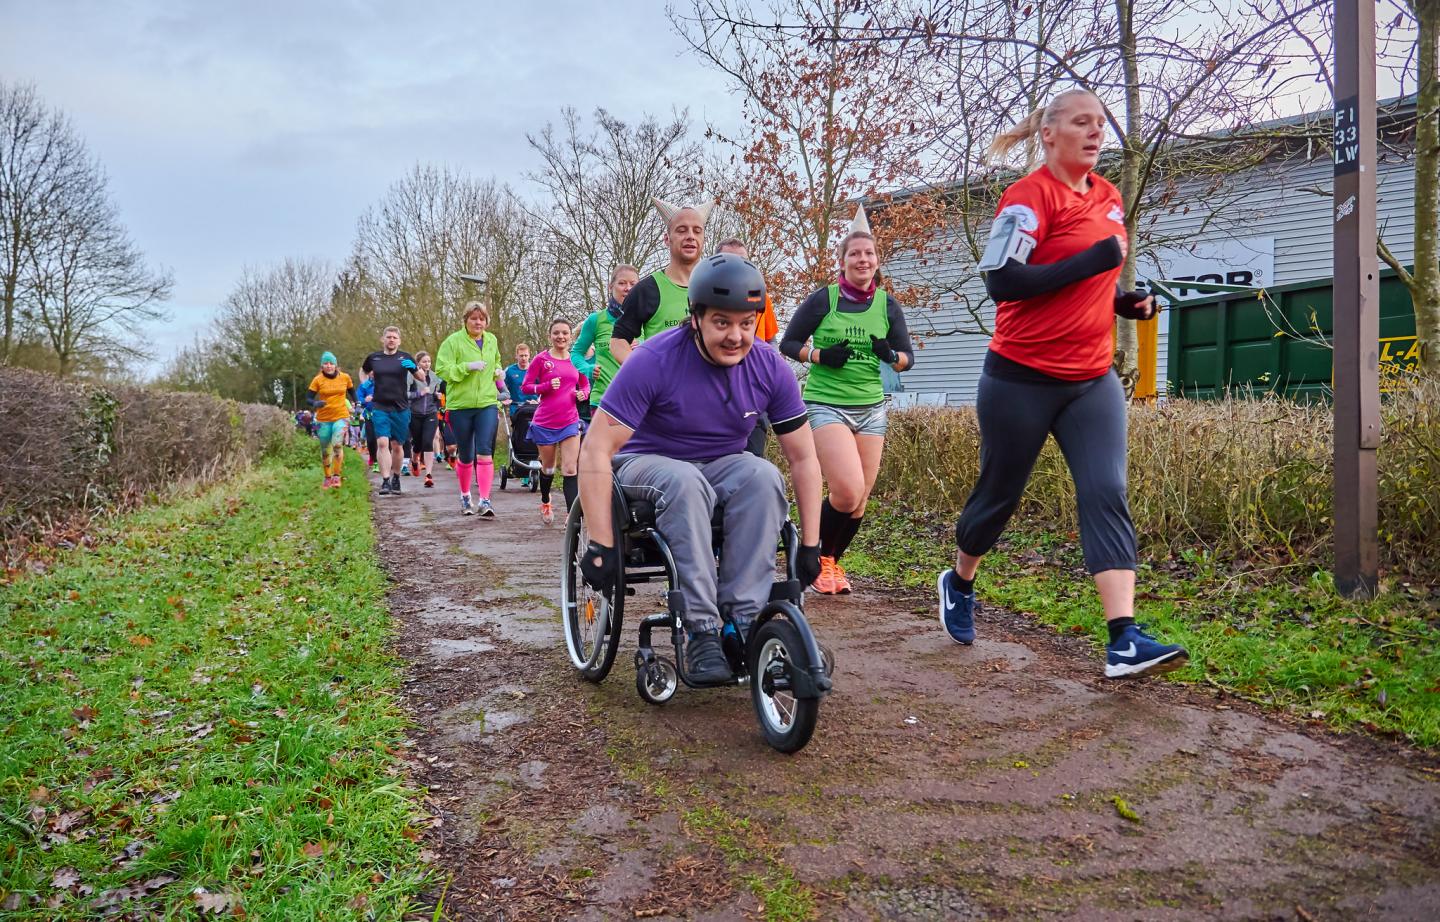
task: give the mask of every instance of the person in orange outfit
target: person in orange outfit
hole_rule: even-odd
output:
[[[313,378],[308,387],[307,401],[315,410],[314,418],[317,424],[317,434],[320,444],[323,475],[323,490],[341,486],[344,437],[350,417],[351,405],[355,399],[355,386],[349,375],[339,371],[335,355],[327,350],[321,357],[320,372]]]

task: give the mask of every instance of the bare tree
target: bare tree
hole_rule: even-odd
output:
[[[772,261],[767,279],[779,302],[798,298],[833,278],[836,266],[833,245],[861,199],[871,200],[919,182],[923,143],[907,104],[914,91],[912,71],[873,43],[838,42],[854,18],[845,4],[831,0],[791,0],[773,9],[802,27],[793,33],[765,28],[732,28],[749,10],[729,0],[692,0],[687,12],[669,10],[673,26],[704,60],[727,75],[741,93],[748,129],[742,138],[726,138],[710,131],[739,154],[741,180],[726,203],[738,214],[755,251]],[[882,242],[892,249],[923,249],[934,232],[934,215],[927,194],[913,192],[884,206]]]
[[[600,108],[595,111],[593,129],[587,130],[575,109],[563,109],[560,131],[551,125],[526,138],[543,161],[542,169],[528,175],[546,194],[534,214],[555,243],[553,254],[558,269],[572,280],[579,301],[593,309],[606,303],[609,275],[617,264],[632,264],[644,269],[656,266],[662,254],[662,228],[650,202],[652,195],[667,200],[691,200],[706,191],[701,146],[689,138],[688,114],[676,111],[666,123],[649,114],[632,126]]]
[[[1122,278],[1128,285],[1134,281],[1134,256],[1143,245],[1142,211],[1155,205],[1176,153],[1194,140],[1222,131],[1230,134],[1229,166],[1238,170],[1234,147],[1243,126],[1266,119],[1297,73],[1281,66],[1289,60],[1283,47],[1295,24],[1321,7],[1321,0],[1299,3],[1281,13],[1261,0],[1040,0],[1022,5],[1002,0],[870,0],[853,8],[826,33],[788,4],[772,7],[767,18],[716,1],[697,12],[711,34],[787,38],[799,48],[825,41],[841,56],[846,45],[872,45],[900,63],[896,70],[918,91],[909,93],[909,112],[926,117],[919,134],[933,141],[923,153],[927,178],[966,189],[948,200],[962,223],[942,247],[973,248],[975,231],[968,222],[985,214],[986,185],[999,179],[979,157],[985,144],[1002,126],[1018,120],[1062,86],[1082,86],[1099,95],[1121,151],[1114,171],[1127,204],[1126,225],[1133,242]],[[1136,351],[1133,322],[1120,321],[1117,357],[1133,372]]]
[[[10,362],[19,337],[30,331],[22,330],[24,309],[34,289],[27,255],[50,230],[51,217],[62,197],[78,182],[83,182],[95,169],[82,143],[63,114],[48,109],[40,100],[31,84],[13,85],[0,81],[0,312],[4,312],[0,322],[0,364]]]
[[[1415,167],[1413,269],[1407,269],[1393,253],[1381,236],[1378,240],[1379,255],[1396,273],[1410,293],[1415,313],[1416,332],[1422,372],[1431,376],[1440,375],[1440,48],[1440,0],[1405,0],[1405,6],[1388,26],[1392,35],[1406,25],[1412,26],[1416,37],[1413,56],[1416,110],[1414,163]]]
[[[455,308],[463,290],[459,274],[476,271],[483,255],[485,211],[494,199],[493,184],[482,183],[449,169],[432,165],[416,165],[406,176],[392,185],[381,202],[366,211],[359,219],[351,262],[352,272],[385,323],[398,325],[413,348],[422,344],[433,349],[454,327]]]
[[[334,346],[328,341],[328,330],[319,322],[329,308],[335,272],[322,261],[290,259],[266,269],[248,267],[222,305],[211,336],[200,341],[170,364],[171,383],[186,385],[198,382],[205,389],[235,399],[293,408],[318,367],[319,353]]]

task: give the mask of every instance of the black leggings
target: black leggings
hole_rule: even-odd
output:
[[[1082,544],[1086,565],[1092,574],[1111,569],[1136,569],[1136,535],[1127,504],[1127,418],[1124,391],[1115,372],[1084,382],[1051,381],[1036,383],[991,375],[988,369],[980,378],[976,407],[981,435],[980,475],[956,525],[956,545],[967,555],[978,557],[991,550],[1017,506],[1047,436],[1053,433],[1075,481]]]
[[[410,423],[411,451],[417,455],[434,451],[434,440],[437,424],[437,416],[433,413],[424,415],[412,413]]]
[[[367,451],[373,465],[378,457],[377,440],[372,419],[367,419],[364,423],[364,429]]]

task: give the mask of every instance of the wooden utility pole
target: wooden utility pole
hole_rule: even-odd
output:
[[[1335,0],[1334,205],[1333,253],[1334,257],[1333,324],[1335,585],[1347,597],[1373,597],[1378,585],[1377,452],[1380,442],[1378,260],[1376,246],[1376,147],[1375,17],[1373,0]]]

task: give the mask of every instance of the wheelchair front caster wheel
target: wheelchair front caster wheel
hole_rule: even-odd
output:
[[[678,676],[675,666],[668,660],[662,657],[656,657],[647,663],[637,666],[636,679],[636,688],[641,698],[652,705],[662,705],[673,697],[678,687]]]

